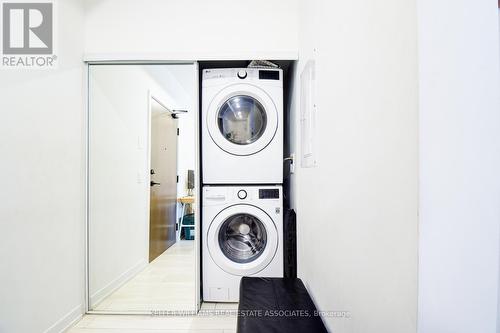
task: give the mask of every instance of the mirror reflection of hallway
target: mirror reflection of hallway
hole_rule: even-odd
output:
[[[190,110],[196,110],[196,67],[192,64],[144,65],[119,65],[98,64],[89,66],[89,227],[88,242],[89,306],[91,311],[127,313],[150,313],[154,311],[196,310],[196,273],[195,240],[192,236],[196,223],[194,219],[194,205],[188,206],[181,203],[181,198],[189,197],[195,200],[194,192],[188,189],[188,170],[195,170],[195,132],[196,114]],[[181,228],[182,220],[193,223],[187,227]],[[189,111],[174,117],[176,109]]]

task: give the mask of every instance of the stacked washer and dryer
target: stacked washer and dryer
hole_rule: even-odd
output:
[[[279,69],[257,69],[251,68],[229,69],[204,69],[202,79],[202,180],[202,257],[203,301],[222,302],[237,302],[239,298],[239,284],[242,276],[283,277],[283,271],[283,137],[283,72]]]

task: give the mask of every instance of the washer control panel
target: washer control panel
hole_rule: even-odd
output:
[[[244,190],[239,190],[237,193],[238,198],[243,200],[244,199],[248,198],[247,197],[247,192]]]
[[[277,189],[259,189],[259,199],[279,199],[279,190]]]
[[[203,206],[215,206],[235,204],[259,204],[257,203],[273,205],[282,201],[282,186],[251,185],[247,186],[217,186],[205,185],[203,188]]]

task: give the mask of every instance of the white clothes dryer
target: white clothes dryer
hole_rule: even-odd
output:
[[[207,69],[203,71],[202,84],[202,117],[201,121],[202,139],[202,171],[204,184],[282,184],[283,177],[283,71],[279,69],[265,69],[238,68],[234,69]]]

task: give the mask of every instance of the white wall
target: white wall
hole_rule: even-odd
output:
[[[0,153],[2,157],[0,183],[0,263],[0,332],[18,333],[39,332],[58,332],[81,315],[83,308],[84,264],[83,234],[84,229],[83,114],[83,7],[81,1],[58,1],[58,16],[59,24],[56,28],[59,44],[59,68],[54,70],[3,70],[0,74],[0,108],[1,112],[0,129]]]
[[[500,116],[498,100],[499,87],[498,78],[499,47],[497,2],[493,0],[472,1],[438,0],[419,0],[420,118],[420,204],[419,333],[450,332],[474,332],[491,333],[496,331],[499,251],[500,193]]]
[[[187,176],[188,170],[194,170],[195,166],[195,149],[196,145],[195,138],[195,118],[197,115],[195,112],[195,106],[191,103],[187,105],[188,113],[179,115],[179,129],[180,131],[178,145],[178,172],[179,176],[178,191],[178,197],[187,195]],[[192,100],[194,100],[195,96],[193,93]]]
[[[170,81],[169,65],[97,65],[90,68],[90,166],[89,258],[91,307],[97,303],[143,268],[148,263],[149,247],[149,148],[148,144],[149,132],[149,96],[150,92],[169,108],[177,108],[180,103],[170,92],[176,90],[175,81]],[[193,66],[177,65],[185,67],[194,78]]]
[[[85,51],[89,54],[97,53],[122,54],[147,54],[151,56],[168,54],[171,59],[187,57],[194,60],[199,60],[211,55],[218,55],[222,58],[227,59],[244,54],[249,56],[267,54],[276,55],[286,53],[297,54],[297,13],[298,0],[259,0],[250,2],[229,0],[207,1],[185,0],[150,0],[146,3],[132,0],[86,0],[86,42]]]
[[[169,93],[171,86],[177,86],[179,90],[174,95],[178,101],[175,107],[179,109],[183,109],[189,111],[186,113],[179,114],[178,119],[179,134],[178,145],[178,173],[179,177],[178,190],[178,196],[187,195],[187,176],[188,170],[194,170],[195,166],[196,131],[195,127],[197,114],[196,97],[196,92],[198,84],[195,80],[195,65],[183,65],[181,66],[170,66],[169,69],[173,78],[175,79],[169,87]]]
[[[417,262],[418,154],[417,145],[418,121],[417,40],[416,5],[414,0],[352,1],[315,1],[300,2],[300,59],[296,76],[297,80],[306,61],[312,58],[317,60],[317,153],[318,167],[309,169],[298,167],[294,179],[293,201],[298,215],[298,270],[319,308],[326,311],[350,311],[351,318],[324,318],[331,332],[416,332],[417,302]],[[299,133],[299,110],[295,109],[295,133]],[[300,91],[299,82],[295,81],[296,93]],[[300,157],[299,141],[294,145]]]

